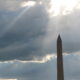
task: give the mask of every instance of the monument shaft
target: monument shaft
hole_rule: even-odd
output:
[[[64,80],[64,76],[63,65],[63,61],[62,48],[62,41],[60,36],[59,34],[57,41],[57,80]]]

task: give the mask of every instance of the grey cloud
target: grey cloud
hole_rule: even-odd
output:
[[[0,56],[1,54],[0,58],[2,61],[5,60],[17,59],[26,60],[31,60],[35,57],[38,56],[42,56],[46,55],[43,50],[42,48],[43,46],[43,39],[45,35],[46,29],[48,23],[49,17],[48,19],[48,15],[46,11],[45,6],[39,5],[37,5],[33,7],[29,10],[24,13],[24,16],[23,14],[19,20],[17,20],[17,21],[14,25],[13,24],[6,33],[2,34],[4,36],[0,37],[0,45],[1,43],[0,49],[0,53],[1,51]],[[0,31],[3,31],[4,33],[4,28]],[[6,26],[4,25],[4,27],[8,27]],[[15,15],[15,12],[14,13]],[[2,27],[2,24],[1,25]]]
[[[80,50],[79,39],[80,41],[79,35],[80,27],[79,29],[80,22],[79,24],[80,18],[79,20],[80,13],[79,15],[80,11],[78,10],[74,11],[70,14],[63,16],[58,16],[51,18],[49,18],[49,15],[44,4],[40,5],[41,4],[37,4],[33,7],[29,8],[29,10],[24,13],[14,24],[9,27],[7,31],[3,31],[7,29],[9,23],[10,24],[13,20],[13,19],[17,17],[23,10],[27,8],[21,8],[20,10],[12,11],[1,11],[0,14],[1,12],[0,18],[1,16],[0,22],[1,20],[0,27],[0,59],[1,61],[17,59],[20,60],[34,60],[35,58],[39,60],[40,60],[45,56],[48,54],[56,53],[56,41],[58,33],[60,33],[63,41],[63,46],[64,52],[66,52],[71,53],[76,52]],[[2,34],[3,33],[5,34]]]
[[[17,78],[19,80],[27,80],[25,79],[32,80],[54,80],[52,79],[57,80],[56,77],[57,79],[57,71],[56,64],[57,66],[56,61],[56,59],[52,59],[52,60],[45,63],[39,64],[41,63],[25,63],[17,62],[9,63],[11,62],[7,63],[0,63],[1,67],[0,65],[0,77],[3,78]],[[79,80],[80,78],[80,69],[79,71],[80,65],[79,63],[80,59],[80,55],[71,54],[71,55],[64,56],[64,76],[65,80],[74,80],[72,79],[77,80]]]
[[[50,47],[53,51],[56,47],[53,45],[54,44],[55,44],[56,46],[56,43],[57,35],[60,34],[63,42],[63,51],[68,53],[72,53],[75,52],[80,51],[80,26],[79,28],[80,24],[80,20],[79,15],[80,17],[80,11],[78,10],[73,10],[73,12],[69,14],[55,17],[52,18],[49,24],[49,27],[47,31],[49,32],[47,32],[48,34],[47,38],[46,39],[50,40],[46,42],[48,43],[46,44],[51,44],[49,45],[49,49]],[[50,43],[53,43],[53,44],[52,44]]]
[[[7,10],[5,9],[10,10],[14,10],[20,7],[20,3],[22,2],[18,1],[14,0],[15,1],[11,0],[0,0],[0,10],[4,10],[2,9]]]
[[[75,80],[79,80],[80,78],[80,71],[79,66],[80,68],[79,59],[80,61],[80,56],[75,54],[71,54],[73,55],[69,55],[64,58],[64,68],[65,76],[65,80],[70,80],[74,79]]]
[[[80,14],[79,16],[80,11],[78,10],[74,10],[71,14],[64,16],[61,20],[61,24],[60,22],[61,25],[59,26],[62,26],[62,30],[61,28],[60,31],[62,36],[64,48],[64,51],[69,52],[71,53],[72,51],[72,53],[78,51],[80,51],[80,30],[79,25],[80,27],[80,19],[79,18]]]
[[[52,62],[42,63],[44,64],[36,63],[22,63],[18,62],[10,63],[1,63],[2,67],[1,65],[0,71],[1,69],[0,76],[2,78],[17,78],[19,80],[23,79],[24,80],[28,79],[31,80],[40,80],[40,79],[44,80],[48,79],[46,80],[52,80],[54,78],[55,80],[55,75],[57,75],[53,72],[56,72],[55,68],[56,66],[55,59],[52,65]],[[54,65],[54,69],[53,67]],[[3,70],[2,68],[3,66]]]

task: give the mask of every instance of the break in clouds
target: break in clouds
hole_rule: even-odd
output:
[[[57,80],[57,75],[56,62],[56,58],[52,59],[52,60],[42,64],[38,63],[27,63],[27,64],[19,62],[15,61],[17,62],[0,63],[0,76],[1,80],[10,80],[8,79],[13,80]],[[79,80],[80,78],[80,68],[79,70],[80,66],[80,63],[78,63],[80,60],[80,55],[77,55],[74,54],[70,55],[64,56],[64,74],[65,80]]]
[[[48,55],[53,55],[51,54],[56,53],[56,40],[59,33],[60,33],[63,41],[64,51],[64,52],[69,53],[74,53],[79,52],[80,48],[80,35],[79,37],[80,31],[80,27],[79,29],[80,23],[80,11],[79,9],[75,9],[70,13],[66,15],[61,15],[50,17],[50,15],[48,11],[50,6],[50,1],[42,0],[34,0],[32,1],[36,3],[34,5],[22,7],[23,2],[26,1],[30,1],[28,0],[8,0],[0,0],[0,61],[17,60],[25,60],[29,61],[33,60],[42,60],[42,58]]]

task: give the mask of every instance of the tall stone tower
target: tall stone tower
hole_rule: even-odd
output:
[[[63,65],[63,61],[62,48],[62,41],[60,35],[59,35],[57,39],[57,80],[64,80],[64,76]]]

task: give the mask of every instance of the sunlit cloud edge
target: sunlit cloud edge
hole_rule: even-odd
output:
[[[18,59],[6,61],[1,61],[0,63],[7,63],[5,64],[9,63],[13,64],[14,63],[23,63],[21,64],[30,63],[40,63],[38,64],[43,63],[45,63],[52,60],[57,58],[57,54],[53,53],[51,54],[49,54],[44,57],[41,59],[39,59],[35,57],[34,58],[33,60],[28,60],[30,61],[26,60],[16,60]],[[73,52],[75,53],[63,53],[63,57],[71,55],[74,56],[80,56],[80,53],[79,55],[80,52]]]

